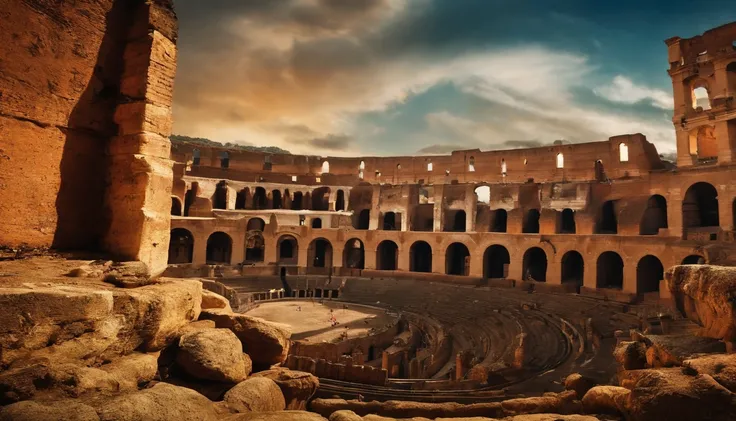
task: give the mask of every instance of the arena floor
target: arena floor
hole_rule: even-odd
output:
[[[371,328],[380,329],[393,321],[397,316],[386,314],[385,310],[372,308],[353,304],[346,304],[348,308],[343,308],[344,303],[327,301],[322,302],[306,300],[294,301],[290,300],[264,303],[246,313],[251,316],[258,317],[271,321],[290,325],[293,331],[292,340],[299,340],[313,342],[331,342],[339,340],[346,331],[348,339],[368,335]],[[331,319],[332,314],[338,323],[334,327]]]

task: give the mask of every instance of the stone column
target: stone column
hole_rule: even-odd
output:
[[[177,36],[176,18],[169,1],[157,0],[153,2],[142,3],[136,13],[136,20],[130,31],[128,44],[124,53],[124,67],[120,90],[126,101],[118,105],[114,118],[118,128],[117,136],[113,137],[108,145],[109,167],[109,186],[104,204],[109,212],[109,227],[104,238],[104,248],[120,260],[138,260],[146,263],[152,275],[160,274],[166,267],[169,241],[171,192],[173,176],[169,137],[172,125],[171,108],[177,53],[175,44]]]
[[[380,185],[374,185],[373,187],[372,200],[370,212],[369,230],[379,230],[380,206],[380,201],[381,189]]]
[[[444,204],[444,190],[443,185],[434,185],[434,199],[433,218],[434,232],[440,232],[443,230],[444,222],[443,220],[444,216],[443,208]],[[444,273],[444,270],[441,272]]]

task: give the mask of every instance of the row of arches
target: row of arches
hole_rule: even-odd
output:
[[[283,209],[292,210],[309,210],[326,211],[330,210],[330,197],[331,189],[327,187],[319,187],[308,193],[296,192],[291,193],[288,188],[283,191],[275,188],[269,192],[263,187],[259,186],[252,190],[247,187],[237,192],[233,209],[240,210],[248,209],[255,210]],[[229,198],[230,190],[225,180],[219,182],[212,197],[212,209],[229,209]],[[340,188],[336,193],[334,211],[346,211],[345,192]],[[181,215],[179,207],[176,214]],[[172,205],[172,215],[175,210]],[[185,216],[189,213],[185,211]]]
[[[605,251],[596,258],[596,288],[622,289],[624,282],[624,262],[620,255],[613,251]],[[657,256],[647,255],[638,260],[636,272],[638,293],[656,292],[664,275],[664,268]],[[483,277],[490,279],[503,279],[508,277],[511,260],[509,250],[501,245],[491,245],[483,253]],[[522,260],[522,280],[546,283],[548,274],[548,261],[546,252],[541,247],[531,247],[525,251]],[[169,253],[169,264],[191,263],[194,249],[194,237],[188,230],[181,228],[172,229]],[[449,245],[445,251],[444,260],[445,274],[466,277],[469,273],[471,253],[465,244],[457,242]],[[215,232],[207,238],[206,259],[208,264],[230,264],[232,255],[232,238],[224,232]],[[585,264],[583,256],[574,249],[562,255],[560,268],[562,284],[584,285]],[[432,273],[434,255],[431,245],[425,241],[417,241],[409,247],[409,268],[410,272]],[[309,243],[307,254],[307,267],[328,268],[334,266],[333,246],[328,239],[318,238]],[[376,270],[398,270],[399,246],[391,240],[385,240],[378,244],[376,251]],[[365,246],[360,239],[353,238],[347,241],[343,250],[342,266],[350,269],[365,269]],[[283,235],[276,242],[277,262],[282,265],[298,265],[299,241],[292,235]],[[264,245],[262,235],[247,238],[245,261],[262,261]],[[691,255],[682,260],[682,264],[704,264],[703,256]]]

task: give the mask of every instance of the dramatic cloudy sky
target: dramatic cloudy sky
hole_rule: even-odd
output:
[[[466,148],[494,149],[551,144],[556,138],[576,142],[603,140],[615,134],[642,132],[664,153],[674,150],[674,133],[671,121],[672,102],[665,39],[674,36],[689,37],[736,19],[733,0],[179,0],[175,1],[180,19],[179,66],[175,94],[175,133],[226,142],[282,147],[296,153],[331,155],[385,155],[446,152]]]

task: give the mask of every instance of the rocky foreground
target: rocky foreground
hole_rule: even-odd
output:
[[[480,404],[348,401],[340,399],[311,399],[320,383],[313,375],[278,367],[288,355],[290,328],[233,312],[227,299],[202,289],[201,281],[182,279],[147,279],[139,265],[93,262],[60,275],[38,280],[11,276],[0,290],[0,420],[285,420],[371,421],[401,419],[423,420],[449,418],[479,421],[496,419],[520,421],[653,420],[736,420],[736,354],[713,353],[714,339],[730,340],[734,319],[729,291],[736,291],[736,269],[674,269],[668,277],[677,301],[685,306],[685,314],[701,321],[703,338],[678,338],[650,336],[632,332],[630,341],[622,341],[614,353],[620,365],[617,386],[600,386],[575,373],[565,380],[566,392]]]

